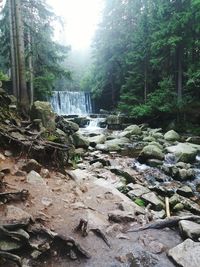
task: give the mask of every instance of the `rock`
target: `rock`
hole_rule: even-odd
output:
[[[108,124],[108,129],[115,130],[120,130],[122,127],[122,117],[117,115],[109,115],[106,120],[107,126]]]
[[[50,173],[48,169],[42,169],[40,173],[43,178],[50,178]]]
[[[170,141],[176,141],[180,140],[180,135],[176,132],[173,130],[168,131],[166,134],[165,132],[164,138],[165,140]]]
[[[135,215],[134,217],[132,214],[131,214],[127,212],[119,210],[115,210],[117,211],[110,212],[108,215],[109,220],[114,222],[117,223],[124,223],[136,221]]]
[[[129,144],[129,139],[125,137],[121,138],[118,138],[106,141],[105,144],[106,148],[107,146],[108,151],[121,151],[122,147],[123,147],[128,144]]]
[[[163,163],[163,161],[155,159],[149,159],[148,158],[147,163],[149,166],[154,168],[157,167],[161,166]]]
[[[131,186],[132,190],[128,192],[128,196],[132,198],[133,197],[141,197],[143,194],[148,193],[151,191],[149,189],[141,185],[137,184],[132,184]],[[127,186],[128,188],[128,185]]]
[[[7,157],[12,157],[13,153],[9,150],[5,150],[4,155]]]
[[[111,165],[110,161],[102,158],[97,158],[95,159],[91,161],[90,160],[90,164],[95,164],[93,163],[99,162],[104,166],[110,166]]]
[[[36,160],[32,159],[31,159],[23,166],[22,167],[22,171],[26,171],[28,173],[33,170],[33,171],[38,172],[40,172],[42,167],[41,164],[39,164]]]
[[[178,143],[177,145],[168,147],[166,149],[168,153],[174,153],[178,161],[189,163],[193,162],[195,159],[198,152],[199,150],[200,152],[200,146],[188,143]]]
[[[106,140],[106,138],[104,134],[100,134],[102,135],[96,135],[98,136],[91,137],[88,139],[90,144],[90,146],[94,147],[98,144],[104,144]]]
[[[45,197],[42,198],[42,203],[45,207],[49,207],[53,204],[52,199]]]
[[[21,177],[19,176],[23,177],[26,176],[27,173],[25,171],[17,170],[14,174],[14,176]]]
[[[161,209],[165,208],[165,206],[163,202],[157,197],[155,193],[151,192],[144,194],[141,196],[141,200],[142,199],[146,202],[152,204],[153,209],[157,210],[158,211],[163,210]]]
[[[13,221],[18,222],[28,221],[33,217],[30,214],[15,206],[11,205],[7,205],[6,216],[6,220],[8,223],[15,222]]]
[[[195,171],[192,169],[187,169],[189,170],[183,169],[179,169],[177,174],[173,176],[175,177],[173,178],[177,178],[178,180],[182,180],[182,181],[195,178]]]
[[[140,127],[136,125],[131,125],[124,129],[125,132],[130,132],[132,136],[133,135],[141,135],[142,133],[142,131]]]
[[[0,153],[0,161],[5,161],[5,159],[6,159],[4,155]]]
[[[178,212],[183,210],[184,209],[184,205],[181,203],[176,204],[173,208],[173,211]]]
[[[11,170],[9,166],[8,167],[6,166],[0,166],[0,172],[6,174],[4,175],[9,174],[11,173]]]
[[[143,141],[146,142],[152,142],[156,140],[153,136],[147,136],[143,138]]]
[[[74,146],[77,148],[88,148],[89,146],[89,141],[79,132],[77,132],[72,135],[73,141]]]
[[[192,187],[190,187],[186,185],[182,187],[177,189],[177,194],[181,195],[185,197],[192,197],[194,194],[191,188]]]
[[[27,182],[31,184],[37,185],[38,184],[45,184],[45,182],[41,176],[36,172],[35,171],[31,171],[27,176]]]
[[[124,171],[116,168],[111,168],[110,171],[115,174],[119,176],[122,176],[124,179],[125,177],[126,183],[134,183],[136,182],[134,177],[127,172]]]
[[[164,209],[160,210],[162,211],[157,211],[151,210],[152,216],[153,214],[153,219],[155,220],[160,219],[164,219],[166,217],[166,213]]]
[[[91,165],[93,169],[99,169],[103,168],[103,164],[100,162],[96,162]]]
[[[72,134],[78,131],[79,129],[79,125],[75,123],[70,120],[66,119],[65,118],[61,116],[57,116],[55,120],[56,122],[56,127],[61,130],[66,134]]]
[[[162,151],[158,146],[152,145],[148,145],[146,146],[145,146],[139,156],[139,160],[144,162],[149,159],[155,159],[162,160],[164,159],[164,155]]]
[[[197,241],[200,236],[200,224],[199,224],[195,222],[184,220],[183,220],[179,222],[179,228],[181,233],[184,238],[190,238]]]
[[[200,215],[200,206],[196,203],[185,197],[177,194],[175,193],[169,200],[170,206],[173,207],[179,203],[182,203],[184,205],[184,209],[188,210],[195,214]]]
[[[184,267],[199,267],[200,259],[200,242],[195,242],[190,239],[188,239],[184,241],[184,242],[173,248],[168,251],[168,256],[172,258],[175,263],[179,266]]]
[[[103,144],[97,144],[96,146],[96,150],[99,150],[103,152],[109,152],[109,149],[107,145]]]
[[[32,106],[30,114],[32,120],[37,119],[41,119],[42,121],[43,126],[50,131],[54,131],[56,129],[55,116],[54,112],[52,111],[51,104],[48,102],[36,101]]]

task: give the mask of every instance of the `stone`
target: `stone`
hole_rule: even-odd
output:
[[[96,162],[91,165],[93,169],[99,169],[103,168],[103,164],[100,162]]]
[[[90,146],[94,147],[98,144],[104,144],[106,140],[106,138],[104,134],[100,134],[102,135],[96,135],[98,136],[91,137],[88,139],[90,144]]]
[[[36,172],[35,171],[31,171],[27,176],[27,182],[34,185],[41,184],[45,184],[45,182],[41,176]]]
[[[141,135],[142,133],[142,132],[141,128],[137,125],[131,125],[124,129],[125,132],[130,132],[132,136],[133,135]]]
[[[163,202],[157,197],[155,193],[151,192],[144,194],[141,196],[141,200],[142,199],[146,202],[152,204],[152,208],[158,211],[163,210],[161,209],[165,208],[165,206]]]
[[[175,176],[174,174],[174,178],[177,178],[178,180],[182,180],[182,181],[195,178],[195,171],[192,169],[186,169],[188,170],[184,169],[179,169],[177,173],[176,174]]]
[[[146,146],[145,146],[139,156],[139,160],[142,161],[140,160],[144,161],[143,160],[145,161],[149,159],[155,159],[162,160],[164,159],[164,155],[162,151],[158,146],[152,145],[148,145]]]
[[[173,211],[178,212],[183,210],[184,209],[184,205],[181,203],[176,204],[173,208]]]
[[[107,126],[108,124],[108,129],[118,130],[121,129],[122,121],[122,117],[117,115],[109,115],[106,120]]]
[[[186,143],[187,142],[195,144],[200,145],[200,136],[191,136],[193,137],[189,137],[186,139]]]
[[[176,141],[180,140],[180,135],[176,132],[173,130],[168,131],[166,134],[165,132],[164,138],[165,140],[170,141]]]
[[[48,169],[42,169],[40,173],[43,178],[50,178],[50,173]]]
[[[0,153],[0,162],[2,161],[6,161],[4,160],[6,159],[4,155]]]
[[[192,187],[190,187],[186,185],[182,187],[177,189],[177,194],[178,194],[185,197],[192,197],[194,194],[191,188]]]
[[[122,176],[124,179],[125,177],[126,183],[135,183],[135,178],[127,172],[124,171],[116,168],[111,168],[110,171],[115,174],[119,176]]]
[[[15,206],[11,205],[7,205],[6,216],[6,221],[9,222],[14,222],[12,221],[19,222],[28,221],[33,217],[30,214],[19,208]]]
[[[96,150],[99,150],[103,152],[109,152],[109,149],[107,145],[103,144],[97,144],[96,146]]]
[[[117,223],[123,223],[132,222],[136,221],[136,219],[134,215],[125,211],[117,210],[115,211],[113,211],[108,214],[108,216],[109,220],[114,222]]]
[[[166,217],[166,213],[164,209],[160,210],[162,211],[157,211],[151,210],[151,214],[153,215],[153,219],[155,220],[160,219],[164,219]]]
[[[197,241],[200,236],[200,224],[199,224],[195,222],[184,220],[183,220],[179,222],[179,228],[181,233],[184,238],[190,238]]]
[[[130,187],[132,187],[132,190],[128,192],[128,196],[132,198],[133,197],[141,197],[143,194],[148,193],[151,191],[147,188],[141,185],[137,184],[134,184]]]
[[[77,132],[72,135],[73,141],[74,146],[77,148],[88,148],[89,146],[89,142],[86,137],[85,137],[79,132]]]
[[[156,140],[153,136],[147,136],[143,138],[143,141],[146,142],[152,142]]]
[[[78,131],[79,129],[79,125],[72,121],[64,118],[64,117],[61,116],[57,116],[55,122],[56,120],[56,127],[61,130],[66,134],[72,134]]]
[[[47,129],[51,131],[53,131],[56,129],[55,116],[54,112],[52,111],[51,104],[48,102],[37,101],[33,103],[30,114],[32,120],[37,119],[41,119],[43,126]]]
[[[196,203],[189,199],[183,196],[179,195],[176,192],[169,200],[170,206],[173,207],[177,204],[180,203],[182,203],[184,205],[184,209],[185,209],[192,212],[193,213],[198,214],[196,215],[200,215],[200,206]]]
[[[176,156],[177,160],[183,162],[190,163],[194,161],[197,155],[198,151],[200,151],[200,146],[188,143],[178,143],[177,145],[168,147],[166,149],[168,153],[172,153]]]
[[[22,166],[22,171],[26,171],[28,173],[33,170],[33,171],[38,172],[40,172],[42,167],[41,164],[39,164],[36,160],[32,159],[30,159],[26,164]]]
[[[9,252],[14,251],[20,249],[23,245],[23,244],[16,240],[17,241],[7,239],[3,240],[5,239],[1,238],[0,243],[0,251]]]
[[[122,147],[123,147],[128,144],[130,143],[128,142],[130,142],[128,138],[124,137],[120,138],[116,138],[111,140],[106,141],[105,143],[106,147],[107,145],[108,151],[121,151]]]
[[[161,166],[163,163],[163,161],[155,159],[149,159],[148,158],[147,163],[149,166],[154,168],[157,167]]]
[[[168,256],[173,259],[173,260],[178,266],[185,267],[199,267],[200,259],[200,242],[195,242],[190,239],[186,239],[184,242],[173,248],[168,251]]]

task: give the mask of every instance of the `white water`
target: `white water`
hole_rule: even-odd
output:
[[[92,107],[90,93],[84,92],[64,91],[54,91],[53,94],[52,98],[50,100],[52,106],[55,113],[59,115],[86,115],[92,113]]]

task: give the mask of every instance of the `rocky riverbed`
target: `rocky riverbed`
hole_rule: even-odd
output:
[[[199,196],[200,190],[199,163],[199,154],[200,150],[199,137],[181,136],[173,130],[164,133],[161,129],[152,129],[145,125],[129,125],[122,131],[115,131],[92,127],[81,129],[75,122],[54,115],[47,104],[37,102],[35,108],[33,122],[27,129],[21,125],[11,127],[11,120],[1,126],[4,130],[1,141],[0,160],[0,262],[1,266],[77,266],[142,266],[156,266],[169,267],[177,265],[185,267],[198,267],[200,260],[200,215]],[[35,153],[31,153],[32,148],[37,151],[38,146],[42,146],[43,158]],[[19,153],[19,145],[23,142],[27,142],[29,148]],[[56,165],[54,160],[59,161],[58,155],[67,159]],[[66,153],[58,154],[56,150],[69,148]],[[7,143],[3,145],[4,140],[11,140],[11,146]],[[35,139],[30,139],[34,132]]]

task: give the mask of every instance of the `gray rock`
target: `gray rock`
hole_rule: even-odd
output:
[[[35,171],[31,171],[27,176],[27,182],[31,184],[37,185],[38,184],[45,184],[45,182],[41,176],[36,172]]]
[[[127,129],[126,127],[124,131],[126,132],[130,132],[132,136],[133,135],[141,135],[142,133],[142,132],[141,128],[137,125],[131,125],[127,127]]]
[[[141,197],[143,194],[148,193],[151,191],[147,188],[141,185],[137,184],[132,184],[131,186],[132,190],[128,192],[128,196],[132,198],[133,197]]]
[[[200,242],[195,242],[190,239],[188,239],[184,241],[184,242],[173,248],[168,251],[168,256],[172,258],[175,263],[179,266],[184,267],[199,267],[200,259]]]
[[[150,159],[154,159],[163,160],[164,159],[164,155],[162,151],[158,146],[152,145],[148,145],[144,147],[139,157],[141,159],[145,161],[146,160]]]
[[[183,196],[176,194],[174,194],[169,200],[170,206],[173,207],[179,203],[182,203],[183,204],[185,209],[192,212],[192,213],[194,212],[196,214],[200,215],[200,206],[196,203],[189,199]]]
[[[176,141],[180,140],[180,135],[176,132],[173,130],[168,131],[166,134],[165,132],[164,138],[165,140],[170,141]]]
[[[91,146],[95,147],[97,144],[104,144],[106,140],[106,138],[104,134],[100,134],[102,135],[98,135],[93,137],[88,138],[88,140]]]
[[[143,141],[146,142],[152,142],[156,140],[153,136],[147,136],[143,138]]]
[[[99,150],[103,152],[109,152],[109,148],[108,147],[106,144],[97,144],[96,146],[96,150]]]
[[[31,219],[31,215],[30,214],[15,206],[11,205],[7,205],[6,212],[6,221],[9,223],[13,222],[11,221],[20,222],[18,223],[25,221],[29,221]]]
[[[22,167],[22,171],[25,171],[29,173],[29,172],[33,170],[33,171],[38,172],[40,172],[42,167],[41,164],[39,164],[36,160],[32,159],[31,159],[23,166]]]
[[[179,222],[179,228],[181,233],[184,238],[190,238],[194,240],[198,240],[198,239],[200,236],[200,224],[199,224],[195,222],[184,220],[183,220]]]
[[[163,202],[157,197],[155,193],[151,192],[144,194],[141,196],[141,200],[142,199],[146,202],[152,204],[152,208],[158,211],[162,210],[165,206]]]
[[[108,215],[109,220],[114,222],[117,223],[124,223],[136,221],[136,219],[134,215],[125,211],[117,210],[116,211],[110,212]]]
[[[178,212],[183,210],[184,209],[184,205],[181,203],[176,204],[173,208],[173,211]]]
[[[155,159],[149,159],[148,158],[147,163],[150,167],[158,167],[162,165],[163,163],[163,161]]]
[[[16,240],[17,241],[7,239],[3,240],[5,239],[1,238],[0,243],[0,250],[5,252],[9,252],[17,250],[21,248],[23,244],[19,242]]]
[[[192,197],[194,194],[191,188],[192,187],[190,187],[186,185],[182,187],[177,189],[177,194],[178,194],[185,197]]]
[[[52,131],[56,129],[55,116],[54,112],[52,110],[51,106],[49,102],[36,101],[32,106],[30,115],[32,120],[37,119],[41,119],[42,121],[43,126],[49,130]]]
[[[43,178],[50,178],[50,173],[48,169],[42,169],[40,173]]]
[[[89,146],[89,142],[86,137],[85,137],[79,132],[77,132],[72,135],[73,141],[74,146],[77,148],[88,148]]]
[[[200,152],[200,146],[188,143],[178,143],[177,145],[168,147],[166,149],[168,153],[174,153],[178,161],[189,163],[193,162],[195,159],[198,152],[199,150]]]

